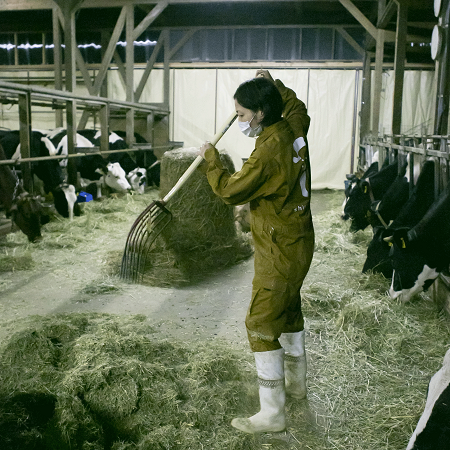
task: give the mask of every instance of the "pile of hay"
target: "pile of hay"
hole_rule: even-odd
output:
[[[437,308],[425,292],[406,305],[388,297],[389,281],[378,275],[361,273],[371,235],[371,229],[352,234],[339,216],[343,193],[329,193],[332,209],[314,216],[317,246],[312,265],[302,290],[308,364],[308,401],[287,400],[287,434],[269,439],[244,435],[230,427],[231,417],[253,415],[258,409],[258,391],[253,360],[249,350],[231,342],[219,341],[197,342],[194,333],[188,345],[165,340],[147,326],[143,317],[119,317],[107,315],[71,315],[30,318],[24,324],[10,323],[11,329],[22,329],[0,348],[0,448],[60,450],[70,449],[153,450],[215,449],[364,450],[404,450],[424,407],[429,379],[440,368],[450,341],[449,318]],[[45,249],[51,265],[56,254],[64,251],[68,260],[79,250],[64,233],[78,233],[76,224],[87,220],[92,231],[86,238],[89,243],[99,241],[99,246],[108,247],[113,242],[107,230],[131,219],[121,218],[125,209],[132,216],[144,207],[133,199],[117,199],[103,203],[104,212],[97,211],[100,205],[87,205],[86,214],[65,230],[52,224],[51,236],[55,246]],[[40,244],[31,250],[25,239],[21,253],[10,243],[4,247],[7,258],[24,256],[24,268],[30,251],[33,261]],[[115,290],[114,280],[106,278],[103,283],[85,283],[83,296]]]
[[[361,274],[372,232],[370,228],[355,234],[349,232],[349,224],[339,218],[341,197],[333,209],[314,218],[317,235],[316,253],[302,292],[302,302],[307,328],[307,350],[309,354],[309,400],[311,408],[315,413],[323,435],[322,444],[310,448],[330,449],[373,450],[383,448],[394,450],[404,450],[424,407],[428,383],[432,375],[441,367],[444,355],[450,344],[450,330],[448,317],[436,308],[427,293],[422,293],[407,305],[391,299],[388,293],[390,281],[378,274]]]
[[[42,271],[42,260],[49,269],[53,266],[73,266],[77,258],[84,253],[90,261],[95,257],[99,262],[105,277],[116,285],[120,285],[119,274],[127,236],[134,221],[147,206],[162,196],[158,189],[148,188],[143,195],[121,195],[83,204],[83,214],[72,221],[58,217],[43,227],[43,241],[31,245],[21,231],[0,237],[0,275],[18,271]],[[162,237],[156,241],[147,260],[149,265],[142,284],[154,286],[175,287],[189,285],[216,273],[225,267],[230,266],[250,257],[252,253],[251,237],[249,233],[236,232],[235,226],[229,227],[232,217],[232,207],[214,205],[216,213],[209,216],[205,210],[203,221],[209,225],[205,226],[192,222],[189,226],[183,221],[183,226],[190,230],[191,239],[185,252],[172,245],[168,245]],[[173,228],[170,224],[167,230],[176,229],[179,219],[177,205],[180,196],[186,195],[182,192],[169,203],[170,211],[174,213]],[[219,238],[211,241],[211,226],[217,227]],[[0,289],[4,286],[9,286],[10,280],[0,280]],[[227,220],[222,223],[218,218],[223,214],[227,214]],[[200,177],[205,175],[195,174],[193,178]],[[207,235],[201,233],[209,228]],[[180,240],[185,242],[187,234]],[[199,230],[193,232],[198,224]],[[220,208],[226,207],[226,213]],[[212,216],[215,222],[211,224]]]
[[[37,318],[23,331],[16,334],[3,346],[0,358],[0,449],[44,449],[48,450],[105,449],[121,450],[142,449],[249,449],[253,439],[231,432],[229,424],[245,394],[245,381],[254,378],[243,356],[223,345],[192,345],[188,348],[176,343],[160,340],[145,323],[145,317],[139,316],[124,318],[107,315],[85,315],[73,314]]]
[[[181,285],[199,281],[210,275],[250,257],[253,253],[249,234],[237,232],[234,216],[234,208],[226,204],[214,194],[203,171],[197,169],[185,184],[172,198],[167,207],[172,214],[172,220],[157,239],[149,257],[144,276],[144,283],[167,285]],[[162,199],[169,192],[197,156],[195,147],[166,152],[161,161],[161,177],[160,194]],[[235,169],[229,154],[222,153],[221,157],[225,167],[232,173]],[[157,281],[166,280],[162,284]]]

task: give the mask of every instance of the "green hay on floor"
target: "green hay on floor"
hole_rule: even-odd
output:
[[[23,233],[11,233],[0,242],[0,273],[19,271],[30,271],[42,267],[42,260],[49,269],[52,265],[68,267],[81,254],[85,254],[88,261],[94,258],[104,267],[103,274],[111,279],[111,283],[105,285],[103,280],[93,282],[80,289],[80,302],[92,295],[98,295],[120,289],[119,274],[126,240],[132,225],[142,211],[155,200],[160,198],[160,192],[156,189],[147,189],[144,195],[133,195],[129,194],[86,203],[83,207],[83,214],[72,221],[58,217],[53,221],[43,227],[43,241],[31,245]],[[208,219],[202,219],[207,225],[198,224],[197,218],[187,217],[189,226],[183,220],[182,225],[192,239],[181,246],[167,243],[163,237],[159,237],[155,243],[147,260],[148,264],[143,283],[148,285],[169,287],[191,285],[212,275],[227,267],[249,258],[253,252],[250,234],[237,232],[235,228],[231,209],[216,198],[212,208],[213,214],[208,217],[209,211],[202,211]],[[176,198],[174,198],[174,223],[179,224],[177,213]],[[193,178],[197,177],[205,182],[204,175],[196,174]],[[224,210],[228,220],[221,220]],[[202,186],[203,190],[211,189],[207,186]],[[172,212],[172,202],[169,206]]]
[[[17,256],[13,254],[11,255],[6,253],[0,255],[0,272],[13,272],[18,271],[29,270],[33,268],[34,264],[31,254],[28,252],[24,254]]]
[[[254,381],[254,374],[247,369],[247,360],[224,344],[197,344],[189,346],[161,340],[146,323],[144,316],[122,317],[94,314],[88,315],[71,314],[36,318],[34,323],[15,335],[3,346],[0,358],[0,448],[84,449],[89,448],[166,448],[187,449],[198,448],[219,449],[249,449],[252,438],[240,436],[229,430],[229,422],[237,410],[245,393],[245,381]],[[32,410],[46,407],[45,418],[36,422]]]
[[[315,450],[404,450],[424,407],[429,379],[440,367],[450,341],[449,321],[424,292],[405,305],[392,299],[387,294],[390,282],[379,275],[361,274],[371,230],[351,234],[347,223],[339,220],[343,192],[335,192],[334,209],[314,216],[317,245],[312,265],[302,289],[302,303],[306,322],[306,344],[308,363],[308,401],[287,401],[287,434],[282,436],[252,437],[236,432],[229,424],[232,417],[253,415],[259,407],[254,363],[248,349],[227,341],[198,343],[192,339],[182,344],[164,340],[146,325],[145,317],[120,317],[105,315],[72,315],[31,318],[2,325],[12,337],[0,350],[0,439],[14,439],[21,450],[40,448],[54,450],[77,449],[147,450],[152,449],[225,449],[260,450],[264,449]],[[132,222],[152,199],[145,195],[113,199],[106,215],[98,211],[99,204],[86,205],[85,214],[74,220],[72,229],[64,223],[45,233],[44,242],[35,246],[16,236],[9,237],[5,249],[16,257],[30,252],[34,262],[46,255],[49,266],[59,264],[63,253],[68,265],[79,249],[39,247],[48,240],[73,231],[83,233],[85,257],[98,259],[108,273],[110,263],[116,267],[121,247],[116,248],[118,228],[126,235]],[[115,277],[103,276],[95,282],[87,282],[79,289],[93,296],[124,287]],[[158,255],[173,265],[174,258],[165,248]],[[174,265],[173,274],[183,280],[183,272]],[[123,216],[123,222],[109,222],[107,217]],[[162,264],[158,276],[163,277],[165,269]],[[121,203],[122,209],[115,212],[116,202]],[[0,448],[9,448],[3,441]]]
[[[428,382],[433,374],[439,369],[450,341],[449,319],[437,310],[425,292],[408,304],[400,303],[390,298],[388,292],[390,281],[378,274],[362,274],[361,272],[372,233],[370,229],[353,234],[348,231],[349,224],[339,219],[341,209],[337,208],[314,218],[317,235],[316,251],[311,268],[302,290],[303,308],[308,331],[307,339],[310,357],[309,374],[310,404],[317,413],[318,422],[327,441],[313,448],[334,449],[373,450],[381,448],[404,449],[424,407]]]
[[[167,244],[163,238],[157,239],[148,256],[143,279],[144,284],[163,287],[177,287],[188,286],[206,279],[211,276],[218,273],[225,268],[229,267],[249,258],[253,252],[251,237],[249,233],[242,233],[238,231],[236,235],[225,242],[212,243],[208,248],[198,248],[181,252],[175,250]]]

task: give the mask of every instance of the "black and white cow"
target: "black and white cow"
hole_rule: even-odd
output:
[[[389,239],[392,245],[389,256],[392,262],[393,272],[390,294],[392,298],[397,298],[403,301],[409,301],[411,297],[429,288],[441,271],[449,267],[450,261],[450,185],[446,189],[432,205],[420,221],[415,226],[395,229]]]
[[[80,216],[80,210],[79,206],[76,202],[75,188],[65,182],[65,178],[62,170],[57,160],[44,160],[32,162],[32,172],[44,183],[44,190],[46,194],[51,192],[54,200],[54,204],[58,213],[64,217],[73,218],[73,215]],[[56,152],[54,145],[42,132],[33,130],[31,134],[30,145],[30,157],[36,157],[53,156]],[[3,134],[0,140],[8,159],[20,159],[20,131],[14,130]]]
[[[434,161],[430,160],[425,162],[410,197],[401,208],[398,214],[392,222],[387,228],[380,226],[374,228],[374,236],[367,249],[367,257],[362,272],[366,274],[369,270],[377,273],[381,273],[387,278],[391,278],[393,270],[391,261],[389,258],[390,244],[384,239],[392,235],[394,230],[398,228],[411,227],[418,223],[428,210],[434,201]]]
[[[140,193],[144,192],[145,185],[155,185],[159,186],[160,178],[160,165],[152,150],[145,150],[145,156],[143,152],[124,151],[108,154],[107,161],[114,164],[118,163],[124,170],[133,191]],[[109,150],[124,150],[129,148],[124,139],[127,133],[118,131],[109,133]],[[88,139],[95,145],[100,145],[101,131],[86,129],[78,132]],[[145,139],[136,132],[135,137],[137,143],[146,143]]]
[[[41,225],[48,222],[48,217],[44,218],[41,204],[38,198],[25,191],[17,176],[12,171],[8,165],[0,165],[0,204],[2,204],[7,214],[12,220],[27,237],[30,242],[36,242],[42,239],[41,230]],[[8,159],[5,154],[3,148],[0,143],[0,160],[4,160]]]
[[[349,215],[345,213],[345,207],[352,191],[358,184],[361,180],[370,176],[375,175],[378,171],[378,161],[374,161],[369,167],[363,174],[360,178],[357,174],[347,174],[345,184],[345,188],[344,192],[345,198],[342,206],[342,210],[341,219],[346,220],[350,219]]]
[[[160,185],[160,162],[154,154],[153,150],[149,149],[146,149],[135,152],[134,157],[137,165],[136,168],[140,169],[145,168],[146,174],[145,174],[147,186],[153,185],[158,186]],[[134,133],[135,141],[139,149],[139,144],[149,144],[144,137],[137,133]],[[123,139],[127,138],[126,137],[126,132],[118,130],[114,132]],[[131,174],[128,171],[127,177]]]
[[[450,447],[450,350],[448,350],[445,355],[442,367],[439,371],[434,374],[429,383],[428,391],[425,408],[411,437],[406,450],[448,450]]]
[[[355,232],[359,230],[363,230],[370,224],[370,220],[373,216],[371,209],[371,204],[376,200],[380,200],[387,191],[396,178],[398,173],[398,164],[397,159],[394,162],[383,168],[374,175],[365,177],[357,181],[355,187],[353,187],[350,193],[344,209],[344,214],[349,216],[352,221],[350,231]]]
[[[128,191],[131,187],[122,168],[117,164],[109,162],[100,155],[94,154],[76,158],[77,170],[82,180],[88,180],[80,184],[83,188],[93,182],[97,184],[97,191],[99,190],[98,186],[103,183],[113,190],[119,192]],[[48,135],[56,148],[58,155],[68,155],[67,142],[67,133],[65,129],[58,129],[56,133]],[[94,143],[80,133],[86,130],[82,130],[76,134],[76,147],[95,147]]]

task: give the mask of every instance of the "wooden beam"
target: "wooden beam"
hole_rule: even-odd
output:
[[[76,87],[76,43],[75,20],[75,12],[64,13],[64,30],[65,52],[65,58],[64,62],[65,68],[65,77],[66,91],[73,93]],[[76,100],[67,100],[66,105],[67,142],[68,148],[68,155],[75,154],[76,138]],[[77,177],[76,163],[74,158],[69,158],[67,166],[68,180],[70,184],[76,185]]]
[[[126,101],[132,103],[134,102],[134,4],[130,4],[125,7],[126,11],[126,59],[125,63],[126,75]],[[130,145],[135,142],[134,133],[134,109],[129,109],[126,114],[126,142]]]
[[[365,51],[350,34],[342,27],[336,27],[336,29],[343,37],[359,54],[364,56],[365,55]]]
[[[387,6],[383,10],[381,15],[379,15],[377,25],[378,28],[386,28],[386,27],[389,23],[396,12],[397,10],[397,4],[395,0],[390,0]]]
[[[364,15],[353,3],[351,0],[339,0],[340,2],[354,17],[365,29],[373,38],[377,39],[377,29]]]
[[[378,35],[376,41],[376,54],[375,65],[374,88],[374,93],[372,109],[372,128],[371,130],[373,135],[377,135],[379,131],[380,102],[381,98],[382,80],[383,65],[384,53],[384,35],[385,31],[381,29],[378,29]]]
[[[146,83],[147,83],[150,74],[156,61],[158,55],[163,46],[164,39],[161,35],[146,65],[145,69],[135,93],[135,101],[139,101]]]
[[[198,30],[194,29],[189,29],[184,35],[170,51],[169,54],[169,59],[173,59],[172,58],[180,48],[182,48],[191,38],[195,33]]]
[[[31,97],[29,92],[20,94],[18,99],[19,113],[19,132],[21,148],[20,149],[21,159],[30,158],[31,142],[31,132],[32,128],[31,119]],[[33,190],[33,180],[31,170],[31,162],[21,162],[21,168],[24,186],[27,191],[32,192]]]
[[[114,54],[118,40],[121,34],[125,24],[126,14],[126,7],[123,7],[118,19],[110,40],[108,47],[103,58],[101,67],[97,76],[95,80],[94,87],[94,91],[97,95],[104,80],[106,76],[108,68]]]
[[[65,16],[70,13],[75,11],[80,8],[84,0],[54,0],[54,1],[59,7]]]
[[[53,4],[53,0],[2,0],[0,4],[2,10],[27,10],[52,9]],[[103,8],[122,7],[129,3],[133,3],[133,0],[84,0],[84,1],[82,6],[86,8]],[[274,0],[229,0],[228,3],[253,3],[258,4],[267,2],[272,4]],[[139,5],[154,5],[158,0],[138,0]],[[192,3],[192,0],[169,0],[169,4],[183,4]],[[223,0],[196,0],[196,3],[223,3]],[[311,2],[328,1],[330,0],[297,0],[297,2]],[[292,2],[292,0],[277,0],[277,2]],[[63,2],[66,0],[59,0],[58,1]],[[369,2],[373,0],[365,0]]]
[[[59,16],[59,8],[54,4],[52,11],[53,32],[54,56],[54,71],[55,89],[59,90],[63,90],[62,71],[62,63],[61,30]],[[63,113],[62,109],[56,109],[55,114],[55,124],[56,128],[63,127]]]
[[[406,54],[407,17],[408,11],[408,7],[399,3],[397,17],[397,28],[396,32],[397,36],[396,42],[394,64],[394,81],[392,130],[392,134],[401,134],[402,105],[403,101],[403,94],[404,74]]]
[[[164,79],[163,86],[164,97],[163,103],[164,107],[169,108],[170,88],[170,30],[166,30],[162,32],[164,41],[164,74],[163,81]]]
[[[95,95],[93,88],[92,81],[86,66],[81,52],[75,42],[74,52],[75,50],[75,57],[76,63],[82,75],[87,88],[90,95]],[[61,10],[59,10],[58,15],[61,25],[63,32],[65,31],[65,19],[63,14]]]
[[[122,60],[118,51],[116,50],[113,58],[118,68],[119,72],[125,87],[126,81],[126,72],[125,65]]]
[[[135,29],[133,33],[133,40],[137,39],[151,24],[164,10],[168,5],[168,0],[163,0],[156,5],[147,15]]]
[[[362,76],[363,77],[362,82],[361,105],[360,108],[360,141],[370,133],[370,119],[371,97],[371,57],[368,51],[364,57]]]

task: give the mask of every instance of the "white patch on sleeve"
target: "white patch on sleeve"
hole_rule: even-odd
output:
[[[306,172],[303,172],[303,173],[300,178],[300,184],[302,192],[302,194],[304,197],[308,197],[309,195],[309,193],[307,189],[306,188]]]
[[[306,145],[305,141],[303,137],[298,137],[294,142],[293,146],[295,151],[297,155],[296,158],[294,155],[293,162],[296,163],[297,163],[304,160],[299,156],[299,151]]]

